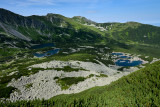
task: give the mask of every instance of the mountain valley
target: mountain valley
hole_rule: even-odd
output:
[[[147,106],[160,106],[159,100],[160,98],[160,86],[159,82],[160,72],[160,27],[135,22],[117,23],[119,22],[105,23],[98,23],[81,16],[76,16],[71,18],[56,14],[49,13],[44,16],[39,16],[35,15],[29,16],[23,16],[1,8],[0,11],[0,105],[5,106],[55,106],[59,107],[68,106],[70,107],[75,106],[88,106],[92,107],[97,106]]]

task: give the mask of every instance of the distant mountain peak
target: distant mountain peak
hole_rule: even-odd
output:
[[[91,20],[86,18],[87,17],[79,16],[75,16],[71,19],[75,19],[74,20],[79,22],[83,24],[95,24],[97,23]]]

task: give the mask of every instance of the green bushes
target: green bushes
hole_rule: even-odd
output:
[[[31,84],[26,84],[25,87],[27,89],[32,87],[33,83],[29,83]]]
[[[11,94],[14,89],[15,91],[15,88],[10,86],[9,87],[5,87],[6,85],[2,86],[0,88],[0,98],[9,98],[10,96],[10,92]]]
[[[97,77],[108,77],[108,75],[104,74],[99,74],[101,75]]]
[[[7,57],[11,56],[12,55],[16,55],[14,54],[20,53],[20,49],[16,48],[9,48],[3,47],[5,48],[0,48],[0,58]]]
[[[54,68],[55,70],[59,71],[63,70],[61,71],[68,72],[77,71],[82,70],[87,71],[85,69],[79,68],[72,68],[69,66],[64,66],[64,68]]]
[[[57,83],[59,83],[62,89],[62,90],[67,89],[73,84],[76,84],[81,81],[83,81],[87,78],[81,77],[66,77],[64,78],[58,78]]]

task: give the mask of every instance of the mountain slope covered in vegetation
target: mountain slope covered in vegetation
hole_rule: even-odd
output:
[[[113,39],[118,42],[119,41],[123,43],[135,44],[138,43],[138,44],[159,45],[160,41],[159,36],[160,38],[160,27],[153,26],[151,25],[147,25],[135,22],[119,23],[97,23],[83,17],[77,16],[72,18],[68,18],[58,14],[54,14],[50,13],[45,16],[37,16],[33,15],[33,16],[26,17],[16,14],[4,9],[0,9],[0,32],[6,35],[6,40],[8,40],[7,34],[14,38],[19,38],[27,42],[34,43],[35,43],[58,42],[56,43],[64,42],[71,43],[69,42],[76,43],[99,43],[105,40],[108,40]],[[95,26],[90,26],[91,24]]]
[[[65,42],[70,43],[70,42],[74,43],[81,42],[91,42],[93,43],[97,41],[101,38],[102,40],[101,34],[98,34],[100,33],[96,31],[91,29],[90,28],[80,24],[77,22],[69,18],[65,17],[61,15],[55,14],[48,14],[45,16],[33,16],[25,17],[11,12],[7,10],[1,9],[0,10],[0,18],[1,32],[4,32],[12,36],[13,37],[17,37],[25,41],[29,41],[32,43],[37,43],[56,42]],[[97,28],[92,28],[95,29]]]

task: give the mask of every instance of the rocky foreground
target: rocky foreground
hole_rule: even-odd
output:
[[[50,61],[52,62],[47,62],[30,66],[28,69],[37,68],[43,68],[47,69],[56,68],[62,68],[65,66],[69,66],[73,68],[82,68],[82,70],[69,72],[53,70],[43,70],[38,72],[38,73],[28,76],[23,76],[17,80],[13,79],[8,85],[8,86],[12,86],[18,89],[12,93],[11,92],[10,99],[8,99],[12,101],[23,100],[31,100],[39,98],[40,99],[45,98],[43,99],[48,99],[54,96],[62,94],[66,94],[77,93],[90,88],[97,86],[103,86],[111,83],[111,82],[116,80],[122,77],[122,76],[130,74],[132,72],[138,69],[130,69],[130,72],[120,72],[116,70],[110,68],[99,62],[99,64],[90,62],[74,61],[68,61],[70,62],[64,61]],[[57,84],[57,79],[53,79],[56,77],[62,78],[69,77],[85,77],[86,79],[76,84],[71,85],[68,89],[63,90],[58,82]],[[108,76],[109,77],[101,77],[100,74],[104,74]],[[88,76],[92,74],[95,76],[90,77]]]

